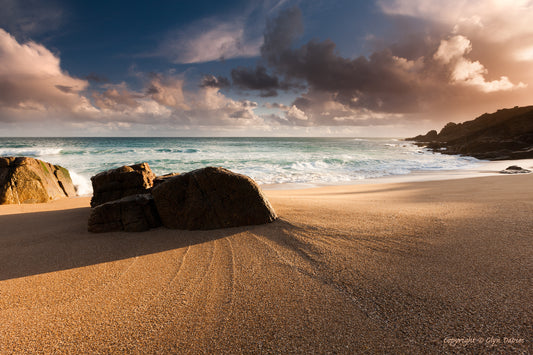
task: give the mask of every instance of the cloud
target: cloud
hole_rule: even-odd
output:
[[[200,125],[229,126],[249,126],[255,124],[263,124],[259,116],[255,114],[254,109],[258,107],[257,103],[247,100],[234,100],[220,93],[219,88],[207,87],[195,92],[187,92],[188,109],[181,112],[175,116],[181,118],[192,124]]]
[[[293,43],[303,32],[303,23],[301,10],[297,7],[293,7],[282,11],[275,17],[267,21],[266,28],[264,34],[264,40],[261,49],[261,53],[270,65],[277,66],[282,64],[286,52],[289,51]]]
[[[434,58],[440,61],[445,64],[447,64],[453,61],[456,61],[461,58],[472,50],[471,42],[465,36],[458,35],[446,40],[442,40],[439,47],[437,51],[434,55]]]
[[[161,105],[178,109],[188,109],[189,107],[185,101],[185,98],[183,90],[183,80],[175,77],[165,77],[161,75],[154,75],[150,81],[146,90],[147,94],[156,102]]]
[[[522,103],[525,99],[527,83],[509,79],[517,74],[511,59],[501,57],[499,65],[493,64],[495,54],[488,52],[486,56],[482,50],[490,47],[487,40],[475,36],[475,42],[466,36],[452,32],[464,28],[480,28],[492,23],[485,21],[485,16],[461,18],[459,27],[450,25],[447,33],[441,23],[437,24],[429,20],[439,21],[441,17],[425,18],[424,25],[431,27],[426,36],[401,36],[389,45],[382,43],[382,48],[367,56],[346,58],[339,55],[334,42],[330,40],[313,40],[295,49],[294,42],[302,31],[301,12],[294,7],[281,12],[278,17],[268,22],[261,51],[263,58],[274,72],[285,80],[296,80],[307,84],[307,91],[295,99],[292,106],[300,111],[282,109],[283,120],[292,124],[311,125],[334,125],[389,124],[388,116],[405,122],[424,113],[431,113],[435,118],[448,116],[460,108],[465,111],[474,110],[478,113],[488,103],[503,105]],[[433,1],[390,1],[386,10],[389,14],[411,16],[398,22],[404,28],[410,28],[406,23],[417,20],[412,17],[439,10]],[[307,119],[299,121],[295,112],[302,112]],[[454,18],[449,14],[445,14],[443,19]],[[417,3],[417,7],[401,7]],[[516,92],[514,97],[505,93]],[[444,12],[452,9],[445,6]],[[397,6],[394,12],[391,4]],[[476,35],[484,33],[479,30]]]
[[[382,0],[378,2],[381,8],[386,14],[407,16],[425,19],[431,22],[439,22],[447,25],[457,33],[462,32],[468,33],[479,32],[484,32],[490,40],[500,42],[519,37],[530,37],[533,33],[533,29],[530,24],[533,13],[533,3],[529,0],[494,0],[474,1],[452,0],[444,2],[437,2],[430,0]]]
[[[529,0],[502,0],[470,1],[452,0],[442,3],[425,0],[381,0],[379,4],[385,13],[394,17],[402,16],[407,18],[426,21],[428,25],[441,28],[441,40],[460,35],[469,39],[472,43],[473,48],[470,55],[487,69],[490,76],[507,77],[509,82],[524,81],[527,85],[533,78],[533,72],[526,67],[533,59],[533,28],[530,24],[530,20],[533,16],[533,3]]]
[[[243,67],[239,67],[231,70],[231,75],[234,85],[242,89],[259,90],[262,97],[268,97],[277,96],[277,89],[287,89],[288,86],[280,82],[277,76],[268,74],[267,69],[263,66],[259,65],[254,69]]]
[[[186,64],[197,63],[236,58],[242,58],[258,56],[261,43],[261,38],[247,38],[245,30],[245,24],[243,20],[239,20],[228,22],[223,22],[213,19],[206,19],[192,25],[186,29],[173,33],[161,44],[160,53],[171,58],[174,63]]]
[[[442,40],[438,49],[434,56],[436,60],[444,64],[449,64],[451,67],[451,83],[460,84],[479,88],[482,92],[491,92],[511,90],[518,88],[522,88],[526,86],[524,83],[514,84],[510,82],[508,77],[502,76],[499,80],[487,81],[484,76],[489,72],[479,61],[471,61],[464,56],[472,51],[472,46],[469,39],[461,35],[457,35],[446,40]]]
[[[304,112],[294,105],[293,105],[287,110],[286,115],[286,117],[291,120],[295,120],[306,121],[309,119],[307,116]]]
[[[217,77],[213,75],[206,75],[202,78],[201,82],[200,87],[210,87],[222,89],[223,88],[229,87],[231,84],[228,78],[220,76]]]
[[[94,105],[101,109],[116,111],[123,110],[130,108],[134,109],[140,106],[140,103],[136,100],[143,98],[144,95],[127,90],[125,83],[121,85],[115,85],[112,87],[101,93],[99,92],[93,92],[92,96],[94,100]]]
[[[279,103],[273,102],[275,103],[266,102],[268,103],[264,103],[263,106],[270,109],[270,108],[274,108],[278,109],[287,110],[289,109],[289,106]]]
[[[92,93],[95,106],[113,115],[114,121],[138,123],[150,123],[151,125],[173,127],[184,125],[192,127],[211,126],[224,126],[233,127],[251,125],[252,123],[261,124],[262,120],[254,113],[257,103],[246,100],[233,100],[220,92],[220,80],[214,77],[206,76],[196,91],[184,90],[185,80],[179,76],[156,74],[151,74],[143,77],[147,78],[144,89],[140,92],[135,92],[128,89],[125,84],[117,85],[110,85],[109,89],[102,93]]]
[[[71,76],[60,68],[60,59],[43,46],[31,41],[21,44],[15,38],[0,28],[0,105],[5,108],[42,111],[47,109],[75,111],[86,106],[87,102],[81,94],[88,86],[88,82]]]
[[[85,125],[93,127],[99,126],[124,128],[150,124],[151,126],[172,127],[187,125],[192,127],[213,126],[241,127],[253,125],[260,125],[264,122],[254,111],[258,105],[250,100],[233,100],[220,93],[220,87],[229,84],[228,80],[220,77],[206,76],[197,90],[184,90],[184,78],[177,75],[150,74],[138,73],[138,78],[144,81],[144,86],[140,91],[131,90],[126,83],[115,84],[107,83],[99,83],[98,90],[89,87],[89,81],[72,77],[61,68],[59,58],[42,45],[31,41],[23,44],[18,43],[14,37],[0,28],[0,119],[5,122],[52,122],[79,127]]]
[[[109,124],[113,127],[144,125],[154,127],[212,127],[237,128],[266,127],[268,123],[286,127],[363,126],[387,126],[416,122],[419,118],[454,120],[456,114],[467,114],[465,118],[498,108],[530,103],[533,74],[531,67],[532,30],[515,25],[512,21],[498,19],[495,12],[466,2],[451,2],[463,9],[458,16],[452,6],[442,5],[442,16],[436,16],[438,8],[432,1],[380,1],[383,10],[395,26],[399,23],[405,31],[394,31],[399,34],[379,41],[374,39],[375,51],[365,56],[343,57],[332,40],[315,39],[303,44],[298,41],[303,32],[302,12],[296,7],[288,7],[281,2],[276,16],[268,20],[262,36],[250,35],[246,16],[228,21],[209,19],[194,24],[168,38],[160,49],[176,63],[193,63],[241,57],[261,56],[254,67],[235,67],[231,72],[233,87],[243,91],[252,89],[264,97],[276,96],[279,90],[298,92],[294,100],[279,99],[286,104],[266,103],[259,107],[255,102],[227,97],[226,91],[230,92],[230,80],[225,76],[205,75],[199,83],[186,83],[185,76],[173,73],[148,75],[137,71],[136,76],[143,85],[132,90],[125,84],[113,84],[93,73],[82,79],[73,77],[63,70],[58,56],[40,44],[31,41],[19,42],[5,31],[0,30],[0,115],[4,121],[16,118],[56,117],[65,122],[80,124]],[[519,23],[517,3],[522,5],[523,14],[528,15],[531,7],[528,2],[519,1],[509,5],[509,16]],[[408,32],[411,27],[417,31],[412,35]]]

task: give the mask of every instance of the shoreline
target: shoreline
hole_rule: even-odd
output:
[[[533,159],[521,159],[518,160],[480,161],[479,166],[473,169],[435,170],[422,170],[400,175],[383,176],[379,177],[330,183],[290,183],[268,184],[260,184],[261,188],[266,191],[287,190],[297,190],[336,186],[349,186],[356,185],[408,183],[431,181],[440,181],[460,179],[466,179],[490,176],[504,176],[499,172],[512,165],[517,165],[529,170],[533,170]],[[90,198],[93,193],[76,196],[72,198]]]
[[[259,182],[275,184],[262,184],[267,189],[303,188],[312,186],[353,184],[378,182],[383,178],[405,181],[422,174],[436,174],[431,169],[461,169],[466,166],[478,165],[476,158],[436,154],[398,138],[288,138],[252,139],[248,138],[207,140],[203,139],[168,139],[160,141],[138,138],[131,141],[121,141],[110,144],[107,139],[68,139],[56,141],[45,139],[7,140],[3,154],[16,155],[26,155],[66,167],[71,173],[72,178],[81,191],[90,192],[90,177],[104,170],[148,161],[152,170],[159,175],[174,172],[185,172],[208,166],[222,166],[232,171],[247,175]],[[428,173],[419,172],[415,169],[430,169]],[[406,175],[389,175],[406,173],[416,171]],[[370,178],[385,175],[381,178]]]
[[[481,160],[478,167],[473,169],[435,170],[423,170],[411,172],[407,174],[386,176],[341,182],[316,184],[306,183],[296,183],[264,184],[260,186],[264,190],[285,190],[300,189],[317,188],[331,186],[344,186],[374,184],[387,184],[432,181],[438,181],[473,178],[489,176],[502,176],[501,171],[512,165],[517,165],[529,170],[533,170],[533,159],[522,159],[518,160],[482,161]]]

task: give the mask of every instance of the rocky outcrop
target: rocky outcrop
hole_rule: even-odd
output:
[[[164,226],[175,229],[202,230],[268,223],[274,221],[277,217],[270,204],[257,184],[249,177],[231,172],[222,168],[208,167],[173,177],[153,188],[152,193],[159,215]]]
[[[126,166],[104,172],[92,177],[94,193],[91,203],[92,209],[88,224],[88,230],[92,232],[101,232],[122,231],[133,232],[144,231],[161,225],[176,229],[211,229],[268,223],[274,221],[277,217],[274,211],[256,183],[249,177],[234,173],[226,169],[209,167],[182,174],[174,173],[155,177],[146,163],[130,166]],[[143,191],[140,194],[134,191]]]
[[[161,224],[154,202],[153,197],[149,194],[141,194],[137,195],[131,195],[118,200],[108,202],[99,205],[92,209],[88,222],[88,231],[97,233],[117,231],[138,232],[149,230],[151,228],[159,227]]]
[[[102,172],[90,178],[93,188],[93,196],[91,200],[91,207],[95,207],[101,204],[111,201],[118,200],[124,197],[132,195],[148,193],[153,184],[155,176],[147,163],[135,164],[137,165],[126,166]]]
[[[438,133],[433,130],[426,134],[407,139],[415,142],[419,145],[428,147],[434,151],[446,154],[458,154],[471,156],[481,159],[495,160],[518,159],[528,159],[533,158],[533,106],[517,107],[510,109],[503,109],[491,114],[485,114],[471,121],[457,124],[449,123]]]
[[[531,173],[531,171],[515,165],[507,167],[505,170],[500,171],[500,173],[505,174],[518,174]]]
[[[61,198],[76,196],[76,190],[73,184],[68,170],[60,166],[51,164],[37,159],[26,157],[0,157],[0,204],[42,203]]]

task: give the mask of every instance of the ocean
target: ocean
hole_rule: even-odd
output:
[[[435,153],[399,139],[387,138],[107,138],[0,138],[0,156],[26,156],[33,157],[68,168],[80,194],[88,194],[92,192],[90,177],[104,170],[147,161],[155,174],[160,175],[173,172],[185,172],[208,166],[220,166],[251,177],[262,185],[276,186],[280,184],[313,185],[342,184],[381,177],[409,174],[413,172],[475,168],[481,161],[474,158]]]

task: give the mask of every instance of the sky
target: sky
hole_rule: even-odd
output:
[[[533,104],[533,0],[438,1],[426,0],[334,0],[188,1],[183,0],[123,1],[0,0],[0,136],[299,136],[406,137],[441,128],[446,122],[461,122],[498,109]]]

